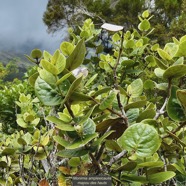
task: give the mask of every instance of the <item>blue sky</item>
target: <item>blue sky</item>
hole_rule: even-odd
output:
[[[48,0],[0,0],[0,51],[10,51],[21,52],[23,53],[28,52],[34,48],[39,48],[42,50],[47,50],[53,52],[58,48],[60,44],[68,35],[63,33],[67,31],[65,29],[59,33],[53,35],[47,33],[47,28],[42,21],[42,17],[47,5]]]

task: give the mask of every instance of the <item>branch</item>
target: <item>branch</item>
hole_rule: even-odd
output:
[[[157,111],[155,116],[154,119],[157,120],[160,116],[161,115],[165,113],[165,109],[169,98],[171,93],[171,79],[168,79],[168,88],[167,93],[168,91],[167,96],[163,105],[160,110]]]
[[[123,151],[116,155],[117,156],[112,157],[108,165],[110,168],[112,165],[113,164],[120,159],[126,155],[128,151],[124,150]]]
[[[163,105],[160,110],[157,111],[155,116],[154,119],[157,120],[160,116],[161,115],[165,113],[165,110],[164,110],[166,106],[168,101],[168,96],[165,100],[164,104]]]
[[[113,69],[114,81],[114,88],[117,90],[119,90],[119,88],[117,76],[117,68],[119,64],[123,48],[124,36],[124,28],[122,31],[121,41],[120,48],[118,56],[117,61]],[[120,95],[120,91],[119,93],[118,91],[117,96],[118,105],[121,111],[122,115],[122,117],[126,125],[128,126],[128,120],[123,106],[121,102]]]
[[[186,127],[186,121],[184,122],[175,129],[170,132],[170,133],[174,134],[184,127],[185,125]],[[161,138],[166,138],[170,136],[170,134],[168,134],[164,136]]]

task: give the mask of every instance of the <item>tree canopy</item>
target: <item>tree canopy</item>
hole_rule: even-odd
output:
[[[82,25],[83,20],[87,18],[91,18],[94,22],[94,23],[99,25],[103,23],[103,22],[107,22],[124,26],[126,30],[128,29],[135,28],[139,22],[136,18],[142,10],[148,9],[154,16],[152,21],[152,25],[155,29],[154,38],[163,44],[169,38],[176,34],[176,35],[180,36],[184,34],[186,29],[184,22],[186,12],[185,5],[185,0],[156,0],[152,1],[138,0],[140,1],[132,0],[119,0],[115,1],[109,0],[93,0],[82,0],[78,1],[74,0],[69,1],[61,0],[49,0],[48,3],[47,8],[43,16],[43,21],[48,27],[48,32],[54,32],[59,30],[67,24],[70,26],[75,27],[78,25]]]

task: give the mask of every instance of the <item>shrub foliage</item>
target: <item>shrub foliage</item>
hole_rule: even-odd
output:
[[[179,38],[173,38],[172,42],[160,47],[158,43],[150,40],[148,36],[153,33],[150,22],[151,16],[147,10],[139,17],[140,22],[137,29],[126,32],[122,26],[103,24],[101,29],[96,29],[92,21],[88,18],[80,29],[80,34],[76,35],[73,30],[69,29],[71,40],[62,42],[59,48],[52,54],[46,51],[42,52],[35,48],[27,58],[37,65],[26,73],[27,78],[23,83],[15,84],[8,88],[0,91],[0,101],[1,107],[6,105],[6,112],[0,111],[6,116],[12,115],[16,116],[13,128],[8,132],[2,128],[0,147],[0,185],[14,185],[18,184],[27,185],[71,185],[72,175],[111,175],[113,185],[154,185],[162,183],[169,185],[184,182],[186,175],[185,167],[186,163],[185,155],[186,139],[185,135],[186,115],[186,66],[185,62],[186,50],[186,36]],[[106,31],[111,37],[110,44],[113,50],[107,54],[104,50],[101,39],[102,30]],[[4,127],[6,121],[1,121]]]

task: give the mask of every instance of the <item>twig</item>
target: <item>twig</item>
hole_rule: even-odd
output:
[[[166,107],[167,103],[171,93],[171,79],[168,79],[168,90],[167,91],[168,93],[164,103],[160,110],[157,111],[155,116],[154,119],[157,120],[160,116],[160,115],[164,114],[165,111],[164,111]]]
[[[184,122],[175,129],[170,132],[173,134],[174,134],[184,127],[185,125],[186,127],[186,121]],[[170,136],[170,134],[166,134],[166,135],[161,138],[166,138]]]
[[[127,154],[128,151],[124,150],[123,151],[116,155],[117,156],[112,157],[109,163],[108,164],[109,167],[113,166],[111,165],[113,164]]]
[[[116,115],[120,117],[120,118],[124,118],[122,114],[118,112],[117,112],[114,110],[110,108],[107,108],[105,109]],[[91,96],[91,100],[93,100],[96,104],[100,105],[100,104],[97,100],[92,97]]]
[[[166,98],[164,103],[160,110],[157,111],[155,116],[154,119],[157,120],[160,116],[161,115],[165,113],[165,111],[164,110],[167,104],[168,100],[168,98]]]
[[[117,90],[119,90],[119,88],[117,76],[117,68],[119,64],[121,56],[123,50],[124,34],[124,30],[123,28],[122,33],[120,47],[118,57],[115,65],[113,69],[114,81],[114,88]],[[123,120],[124,120],[124,122],[128,127],[128,120],[123,106],[121,102],[120,95],[120,91],[119,93],[118,91],[117,96],[118,105],[121,111]]]

